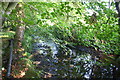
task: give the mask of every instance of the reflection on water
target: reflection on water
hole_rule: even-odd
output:
[[[33,55],[34,53],[38,53],[39,54],[35,55],[33,60],[35,61],[39,61],[41,63],[37,64],[36,69],[42,70],[43,72],[43,74],[39,74],[44,78],[83,78],[87,79],[94,78],[112,78],[116,75],[115,72],[117,70],[113,70],[115,69],[120,70],[120,69],[112,64],[103,64],[100,62],[96,61],[96,57],[94,57],[90,54],[86,52],[82,51],[84,52],[75,49],[71,49],[68,47],[62,47],[59,45],[55,43],[51,40],[45,42],[43,41],[39,41],[39,43],[37,43],[33,44]]]

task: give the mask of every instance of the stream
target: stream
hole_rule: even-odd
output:
[[[33,59],[34,62],[36,66],[36,70],[37,69],[42,71],[42,78],[53,78],[51,79],[60,78],[78,78],[87,79],[98,78],[102,79],[107,78],[113,78],[117,75],[120,75],[114,71],[119,71],[120,69],[114,65],[112,64],[103,64],[96,59],[99,57],[91,55],[91,50],[88,48],[78,46],[74,46],[77,48],[72,48],[66,45],[62,46],[56,43],[52,40],[51,39],[47,39],[43,40],[38,37],[39,38],[37,42],[33,43],[33,49],[32,54],[36,54]]]

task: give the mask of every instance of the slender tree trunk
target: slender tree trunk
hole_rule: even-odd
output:
[[[118,20],[119,32],[118,32],[120,35],[120,1],[119,0],[115,0],[115,6],[118,13]]]

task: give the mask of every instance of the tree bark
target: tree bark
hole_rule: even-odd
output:
[[[24,12],[22,8],[22,4],[18,4],[17,6],[18,12],[17,16],[18,14],[18,22],[19,22],[17,27],[16,28],[16,33],[15,37],[14,41],[15,39],[14,44],[14,53],[21,53],[22,46],[22,42],[24,37],[24,33],[25,27],[22,19],[24,18],[23,14],[24,16]],[[17,58],[19,55],[16,55]],[[21,12],[21,13],[20,14],[20,12]]]
[[[23,40],[25,27],[23,26],[18,26],[16,30],[15,40],[14,45],[14,53],[19,53],[19,52],[22,47],[22,42]]]

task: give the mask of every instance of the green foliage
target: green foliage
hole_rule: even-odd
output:
[[[108,3],[104,2],[88,3],[84,4],[75,2],[68,2],[52,3],[48,3],[40,2],[38,3],[26,3],[25,8],[25,14],[26,18],[24,19],[23,19],[28,26],[29,24],[29,28],[27,29],[26,30],[25,35],[25,39],[28,44],[28,50],[30,47],[30,45],[32,41],[32,39],[31,35],[35,35],[42,36],[49,38],[52,38],[69,42],[75,43],[78,45],[80,44],[88,46],[92,46],[96,45],[102,50],[108,53],[112,53],[117,54],[119,53],[119,39],[118,41],[119,35],[118,30],[119,28],[117,24],[117,19],[113,16],[115,16],[114,14],[116,13],[114,8],[115,8],[114,6],[110,6],[110,8],[106,7],[109,6]],[[90,24],[89,23],[92,12],[93,12],[97,13],[97,18],[96,16],[97,21],[96,23]],[[92,39],[95,42],[91,42]],[[90,12],[91,10],[91,14]]]
[[[110,5],[106,2],[85,3],[73,2],[58,2],[54,3],[48,2],[25,2],[23,7],[24,9],[24,14],[26,16],[22,19],[24,22],[26,26],[26,28],[24,36],[24,42],[23,40],[24,46],[26,51],[30,51],[32,48],[31,46],[33,42],[33,36],[38,36],[45,37],[53,39],[53,38],[59,41],[61,40],[66,41],[71,43],[75,43],[76,45],[80,45],[91,46],[95,47],[95,45],[99,47],[99,48],[107,53],[119,54],[119,32],[118,34],[119,27],[117,24],[118,20],[115,16],[116,12],[115,10],[114,3],[111,3]],[[15,26],[20,23],[16,21],[18,20],[17,16],[17,10],[13,10],[12,12],[13,13],[8,16],[6,15],[11,21],[12,19],[11,24],[13,21],[13,25]],[[90,19],[93,13],[94,11],[96,14],[96,22],[94,23],[90,23]],[[27,42],[27,46],[26,44]]]

